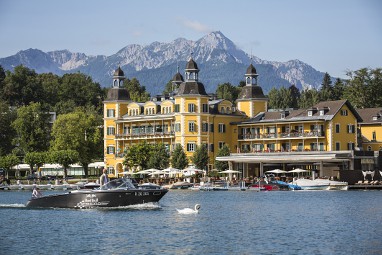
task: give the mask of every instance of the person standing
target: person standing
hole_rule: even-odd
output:
[[[108,173],[107,175],[107,170],[105,167],[103,170],[103,173],[100,177],[100,186],[102,186],[109,182]]]

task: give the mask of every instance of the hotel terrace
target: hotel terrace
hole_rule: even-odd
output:
[[[175,90],[169,95],[156,97],[146,102],[134,102],[130,99],[129,92],[123,87],[124,73],[119,67],[114,73],[112,87],[108,92],[107,98],[104,102],[104,160],[110,174],[116,175],[124,170],[123,162],[126,151],[131,145],[145,141],[149,143],[163,143],[170,151],[174,149],[176,144],[181,144],[188,157],[192,155],[198,145],[203,144],[207,146],[210,159],[209,170],[213,169],[215,160],[228,161],[230,168],[241,171],[244,177],[261,175],[267,170],[277,168],[288,170],[299,167],[316,171],[317,176],[338,176],[340,171],[357,170],[374,170],[379,164],[379,151],[382,147],[382,140],[377,140],[377,135],[382,133],[382,120],[381,109],[363,109],[357,112],[347,100],[321,102],[308,109],[295,109],[273,110],[267,108],[268,101],[257,81],[258,75],[254,66],[250,64],[244,76],[246,84],[243,88],[235,104],[229,101],[215,98],[207,94],[203,85],[198,79],[199,69],[194,60],[190,58],[185,69],[185,80],[179,72],[175,74],[172,80]],[[216,157],[217,152],[225,143],[231,150],[231,156]],[[362,119],[367,119],[366,124]]]

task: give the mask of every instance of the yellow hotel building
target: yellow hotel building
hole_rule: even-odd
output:
[[[194,60],[190,58],[185,69],[185,79],[179,72],[172,78],[175,89],[173,95],[154,98],[147,102],[134,102],[130,100],[129,93],[123,86],[124,72],[118,67],[113,76],[113,84],[104,103],[104,161],[110,173],[116,174],[125,168],[122,164],[126,150],[132,145],[144,141],[151,143],[164,143],[171,151],[177,143],[182,145],[187,156],[191,156],[198,145],[204,144],[208,146],[210,161],[209,169],[213,169],[214,160],[228,161],[231,169],[241,170],[243,177],[262,175],[265,170],[277,168],[288,170],[297,167],[314,170],[320,176],[337,176],[340,170],[370,169],[375,157],[364,155],[358,156],[356,152],[358,147],[362,146],[359,129],[363,119],[347,100],[321,102],[309,109],[285,109],[281,111],[269,110],[267,106],[268,101],[257,81],[258,75],[254,66],[250,64],[245,73],[245,84],[235,104],[226,100],[215,99],[207,94],[203,84],[198,80],[199,70]],[[216,158],[216,153],[224,144],[228,145],[232,152],[230,156]],[[370,158],[362,164],[360,158]],[[380,150],[372,146],[370,150]]]

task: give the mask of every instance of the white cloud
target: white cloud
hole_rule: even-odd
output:
[[[209,33],[213,31],[213,29],[212,29],[206,25],[201,23],[197,21],[194,21],[186,19],[182,17],[178,17],[177,20],[184,26],[191,29],[192,30],[197,31],[195,32]]]

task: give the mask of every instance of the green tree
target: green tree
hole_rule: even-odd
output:
[[[139,166],[142,169],[147,169],[150,158],[151,153],[153,150],[153,146],[145,142],[135,144],[128,148],[123,164],[128,166],[131,168]]]
[[[36,166],[38,170],[44,163],[48,161],[47,158],[47,152],[27,152],[24,158],[24,162],[30,165],[30,172],[32,175],[33,171],[33,167]]]
[[[195,151],[191,157],[191,159],[196,168],[205,170],[206,169],[209,162],[209,158],[208,153],[207,146],[203,144],[204,145],[197,146]]]
[[[16,110],[13,109],[15,108],[8,107],[10,106],[6,103],[0,100],[0,156],[10,154],[13,148],[12,144],[12,140],[15,138],[16,132],[12,125],[11,125],[14,120],[15,120],[17,115]]]
[[[281,87],[278,91],[277,89],[273,87],[268,93],[269,103],[270,108],[277,109],[283,109],[292,107],[293,99],[292,100],[291,90],[284,87]]]
[[[218,151],[216,156],[219,157],[225,156],[229,156],[230,154],[230,150],[229,148],[225,143]],[[219,170],[219,171],[223,171],[229,168],[228,163],[227,161],[215,161],[215,168]]]
[[[239,93],[239,88],[232,85],[229,83],[222,83],[224,84],[219,84],[216,90],[217,97],[220,99],[224,99],[229,101],[231,102],[235,102],[238,97]]]
[[[132,80],[127,79],[124,81],[124,85],[125,87],[128,91],[130,95],[131,100],[135,101],[136,102],[144,102],[149,100],[150,98],[150,96],[148,92],[146,92],[146,90],[145,86],[141,86],[139,82],[140,81],[135,78],[131,79]]]
[[[170,156],[167,149],[164,144],[160,143],[158,144],[154,144],[150,153],[150,159],[149,157],[148,167],[151,168],[160,169],[164,169],[168,167],[169,166],[169,162]]]
[[[311,107],[319,102],[319,92],[315,89],[306,89],[302,91],[299,102],[299,108],[305,109]]]
[[[91,77],[80,73],[74,73],[70,74],[65,74],[61,79],[61,84],[60,89],[58,92],[58,98],[61,105],[67,101],[73,101],[68,105],[75,105],[75,107],[83,107],[88,108],[94,106],[99,113],[102,113],[102,108],[103,106],[102,101],[104,97],[104,91],[101,89],[100,84],[93,82]],[[75,109],[68,109],[68,111],[62,113],[67,113],[72,111]],[[62,111],[65,110],[64,107],[57,108]]]
[[[20,162],[19,158],[15,155],[11,154],[8,154],[8,155],[0,157],[0,168],[3,168],[7,170],[8,176],[10,172],[12,167],[20,163]]]
[[[291,103],[290,107],[295,109],[298,108],[298,102],[300,98],[301,95],[299,90],[294,84],[289,87],[289,88],[291,95]]]
[[[184,151],[182,146],[179,144],[177,144],[174,149],[171,155],[171,166],[178,169],[183,169],[187,167],[189,162],[187,157]]]
[[[179,88],[177,87],[179,86],[175,87],[177,85],[174,85],[174,84],[171,79],[165,86],[165,89],[163,90],[163,94],[168,94],[172,92],[176,89]]]
[[[23,155],[28,152],[39,151],[46,151],[49,146],[50,134],[50,123],[51,117],[47,109],[43,108],[40,103],[32,103],[29,105],[20,107],[17,111],[17,117],[13,123],[12,122],[12,127],[16,130],[17,134],[16,138],[14,140],[14,144],[18,145]]]
[[[52,144],[51,146],[52,150],[73,150],[78,152],[78,158],[79,162],[83,167],[86,178],[88,175],[88,164],[92,162],[96,159],[102,157],[102,144],[103,140],[102,133],[99,127],[102,123],[102,120],[95,110],[87,109],[77,108],[75,112],[60,115],[54,123],[52,130]]]
[[[73,150],[58,150],[56,151],[50,151],[48,158],[50,162],[50,163],[54,163],[59,164],[64,167],[64,176],[62,177],[66,178],[67,176],[67,170],[71,164],[77,163],[79,159],[79,155],[77,151]]]
[[[320,99],[320,101],[328,101],[333,100],[334,96],[333,95],[333,88],[331,79],[330,75],[326,72],[323,78],[323,79],[319,93]]]
[[[14,68],[14,73],[8,73],[2,83],[2,89],[1,93],[4,100],[6,100],[9,105],[14,106],[18,106],[27,105],[33,102],[39,102],[44,96],[43,92],[42,87],[37,78],[37,74],[35,71],[21,65]]]
[[[343,95],[345,87],[344,83],[343,82],[340,78],[337,78],[334,84],[333,89],[333,100],[339,100],[343,99]]]

